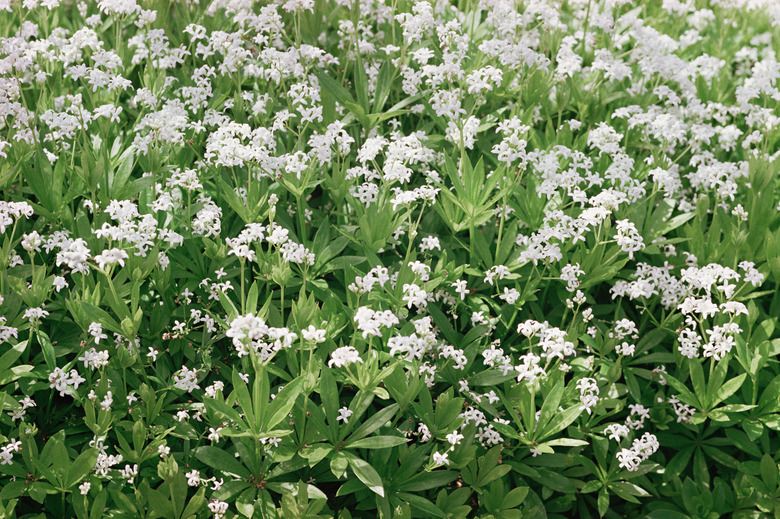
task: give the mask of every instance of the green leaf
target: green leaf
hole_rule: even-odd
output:
[[[205,487],[201,487],[195,495],[190,499],[181,516],[183,518],[189,518],[194,516],[205,506],[207,501],[205,497]]]
[[[675,510],[665,508],[661,509],[655,510],[644,516],[647,519],[690,519],[690,516],[687,515]]]
[[[544,444],[552,447],[556,446],[565,447],[573,447],[584,446],[588,445],[588,441],[574,439],[570,438],[558,438],[545,442]]]
[[[348,102],[343,105],[351,111],[355,116],[363,127],[368,128],[371,126],[371,122],[364,109],[358,104],[354,102]]]
[[[90,519],[100,519],[105,512],[105,505],[109,496],[109,492],[104,488],[97,496],[92,503],[90,510]]]
[[[513,379],[517,377],[514,371],[509,371],[505,375],[503,369],[487,369],[489,370],[482,371],[471,377],[470,381],[470,385],[477,386],[494,386]]]
[[[211,446],[201,446],[196,450],[195,454],[198,460],[211,467],[226,473],[234,474],[243,478],[248,478],[252,475],[249,470],[232,455],[222,449]]]
[[[0,357],[0,373],[6,372],[27,348],[28,340],[23,340],[14,345]]]
[[[266,432],[273,429],[277,425],[287,416],[294,405],[297,398],[301,391],[304,381],[304,377],[299,377],[286,384],[273,400],[269,406],[267,411],[263,430]]]
[[[339,395],[337,386],[329,369],[322,369],[320,377],[320,386],[319,390],[323,408],[324,408],[329,424],[335,424],[337,420],[338,408],[338,397]]]
[[[308,460],[310,466],[312,467],[318,463],[333,451],[333,446],[325,443],[320,443],[306,447],[300,452],[300,455]]]
[[[158,490],[148,487],[148,485],[143,485],[139,490],[143,496],[147,499],[152,512],[160,517],[176,517],[171,501],[161,492]]]
[[[446,519],[449,516],[437,506],[427,499],[417,495],[403,492],[398,492],[397,497],[407,502],[410,506],[419,510],[425,514],[425,517],[438,517]]]
[[[386,407],[373,415],[356,429],[346,441],[346,444],[350,444],[367,436],[384,425],[393,418],[398,411],[399,407],[397,403]]]
[[[770,491],[773,492],[778,486],[778,467],[776,462],[768,454],[764,454],[761,460],[760,465],[761,475],[762,479]]]
[[[664,378],[668,383],[671,386],[678,392],[681,402],[690,405],[699,410],[704,409],[697,397],[689,390],[687,386],[672,376],[664,373]]]
[[[701,364],[698,359],[689,359],[689,369],[692,385],[693,385],[694,393],[705,409],[708,409],[707,402],[707,394],[703,370]]]
[[[66,480],[66,486],[70,488],[81,481],[86,476],[90,473],[95,466],[99,454],[98,449],[90,448],[80,454],[70,466]]]
[[[252,401],[256,427],[259,430],[264,419],[270,396],[270,383],[266,366],[256,366],[255,372],[255,376],[252,387]]]
[[[428,306],[428,310],[434,322],[449,343],[456,344],[460,344],[462,338],[455,330],[447,317],[441,310],[438,304],[430,303]],[[481,373],[477,375],[471,381],[476,385],[487,385],[480,382],[472,381],[481,375]]]
[[[204,397],[203,401],[207,410],[210,412],[215,412],[221,414],[230,419],[238,424],[244,425],[246,427],[247,425],[238,412],[233,408],[218,400],[207,397]]]
[[[540,441],[565,429],[578,418],[583,411],[581,404],[578,403],[561,412],[556,414],[550,422],[539,434],[539,441]]]
[[[397,436],[371,436],[345,445],[345,448],[351,448],[380,449],[392,447],[408,443],[408,438]]]
[[[385,61],[380,68],[377,78],[375,95],[373,104],[372,111],[375,114],[380,112],[384,106],[390,92],[394,75],[394,67],[389,61]]]
[[[357,95],[357,99],[364,113],[368,113],[370,109],[369,105],[368,80],[362,61],[360,52],[355,53],[354,74],[355,87]]]
[[[256,280],[252,284],[248,292],[246,300],[246,312],[253,314],[257,311],[257,305],[259,290],[258,285]]]
[[[220,291],[219,294],[219,299],[224,311],[228,314],[228,318],[231,320],[235,319],[240,313],[235,305],[228,295],[224,292]]]
[[[252,399],[249,393],[249,391],[244,381],[240,376],[236,367],[234,367],[232,374],[232,381],[234,389],[239,405],[245,416],[247,422],[253,432],[257,432],[255,427],[256,421]]]
[[[715,406],[728,398],[736,392],[742,385],[747,377],[746,372],[730,380],[718,388],[714,399],[711,403],[712,406]]]
[[[321,89],[334,97],[341,105],[346,106],[348,102],[354,103],[355,101],[349,91],[323,71],[314,70],[319,81],[319,85]]]
[[[549,393],[545,397],[541,409],[538,421],[536,426],[537,430],[544,428],[558,411],[565,387],[562,375],[561,377],[562,372],[556,371],[553,377],[557,379]]]
[[[358,479],[366,485],[370,490],[383,497],[385,496],[385,492],[381,478],[378,472],[370,464],[358,457],[348,453],[346,453],[348,463]]]
[[[456,480],[460,474],[456,471],[446,470],[436,470],[429,472],[424,472],[416,474],[408,479],[404,480],[402,484],[398,485],[397,489],[401,491],[413,491],[418,492],[443,487]]]
[[[331,470],[335,477],[340,479],[344,474],[348,467],[348,460],[344,453],[340,451],[337,451],[330,461],[330,466]]]
[[[518,507],[525,499],[529,492],[529,487],[518,487],[513,489],[508,493],[504,496],[501,505],[501,509],[514,509]]]
[[[599,492],[597,502],[599,516],[602,517],[604,516],[609,508],[610,497],[608,492],[606,488],[602,488]]]
[[[437,401],[435,415],[434,414],[435,427],[439,430],[451,429],[459,419],[459,416],[462,412],[465,399],[459,397],[446,400],[440,396],[439,400]]]

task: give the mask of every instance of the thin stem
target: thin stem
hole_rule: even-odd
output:
[[[246,315],[246,303],[245,280],[245,272],[244,274],[245,266],[245,259],[240,257],[240,264],[241,270],[240,274],[241,294],[241,307],[242,315]]]
[[[296,197],[296,201],[300,232],[299,234],[302,245],[306,246],[307,238],[306,228],[305,223],[305,211],[303,205],[303,195]]]
[[[586,49],[587,31],[589,27],[589,16],[592,4],[592,0],[589,0],[586,12],[585,23],[583,32],[582,51],[584,55]]]

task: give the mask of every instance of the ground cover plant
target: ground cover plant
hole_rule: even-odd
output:
[[[280,518],[563,518],[567,517],[750,518],[780,516],[780,329],[780,221],[777,195],[780,5],[772,0],[527,0],[143,1],[0,0],[0,517]]]

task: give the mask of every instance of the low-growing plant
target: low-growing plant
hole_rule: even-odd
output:
[[[275,1],[0,0],[0,517],[289,518],[744,518],[779,517],[780,345],[780,218],[778,214],[778,4],[772,0],[458,0],[283,0]]]

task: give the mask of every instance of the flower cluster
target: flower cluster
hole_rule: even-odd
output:
[[[0,410],[0,497],[8,514],[215,517],[251,516],[708,517],[771,514],[778,473],[774,455],[779,420],[778,311],[780,212],[776,174],[780,160],[779,3],[772,0],[524,0],[443,1],[313,0],[178,2],[0,0]]]

